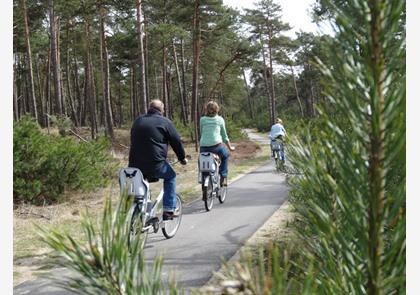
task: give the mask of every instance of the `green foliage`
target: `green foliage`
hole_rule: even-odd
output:
[[[230,141],[232,141],[244,139],[246,138],[246,135],[241,131],[242,126],[234,121],[228,118],[224,118],[228,136],[229,136]]]
[[[85,233],[86,243],[74,240],[70,234],[61,232],[43,227],[38,227],[41,240],[47,244],[59,254],[58,265],[65,267],[76,272],[79,276],[65,277],[61,278],[53,277],[54,281],[65,288],[87,294],[162,294],[165,289],[161,277],[163,259],[159,256],[155,259],[152,268],[147,268],[143,251],[141,246],[142,240],[141,235],[137,235],[130,247],[130,251],[128,251],[127,239],[130,228],[130,212],[127,208],[128,201],[127,197],[122,197],[114,209],[109,198],[106,201],[101,219],[98,228],[87,212],[83,217],[81,225]],[[172,283],[169,287],[170,294],[179,294]]]
[[[52,125],[52,126],[57,127],[61,136],[65,136],[67,132],[71,129],[72,125],[72,122],[70,118],[65,116],[58,116],[52,115],[48,117],[50,118],[49,119]]]
[[[335,20],[337,36],[330,45],[328,64],[323,64],[317,69],[322,71],[327,101],[318,111],[321,116],[316,119],[295,121],[284,113],[282,117],[289,134],[298,135],[289,146],[289,159],[300,174],[292,179],[292,188],[290,199],[296,214],[294,226],[300,244],[297,256],[293,257],[292,267],[288,268],[278,261],[274,262],[266,255],[251,263],[237,265],[230,269],[232,275],[228,279],[239,281],[240,290],[250,290],[248,294],[270,294],[271,289],[263,287],[268,285],[274,289],[278,286],[295,286],[288,289],[277,289],[276,294],[385,294],[405,294],[405,253],[406,249],[405,218],[405,38],[400,25],[405,15],[404,3],[399,1],[348,1],[336,8],[337,1],[327,1]],[[273,273],[278,273],[280,280],[274,279]]]
[[[174,124],[177,131],[180,135],[183,140],[186,141],[191,140],[192,136],[194,133],[194,125],[191,123],[185,126],[179,118],[175,118],[173,121]]]
[[[295,180],[291,201],[299,217],[297,230],[306,248],[305,257],[314,261],[318,288],[328,294],[403,294],[405,289],[405,101],[404,38],[399,37],[398,19],[403,15],[404,7],[399,1],[393,1],[381,6],[374,0],[369,8],[365,1],[352,1],[342,10],[333,9],[339,34],[330,51],[333,57],[332,64],[322,65],[329,107],[322,109],[319,132],[306,132],[305,142],[295,141],[293,151],[289,156],[294,166],[304,174]],[[370,21],[375,15],[384,15],[375,32]],[[378,33],[379,43],[371,36]],[[381,75],[388,78],[385,82],[381,79]]]
[[[220,294],[264,294],[268,295],[287,294],[316,294],[315,276],[313,275],[311,263],[303,259],[295,245],[289,244],[285,245],[281,244],[276,244],[265,247],[258,247],[257,253],[247,252],[243,253],[239,262],[234,263],[233,266],[224,265],[221,271],[216,274],[219,280]]]
[[[99,186],[105,185],[111,176],[114,169],[111,157],[107,153],[108,143],[105,138],[87,143],[78,143],[71,138],[51,136],[43,133],[36,122],[29,118],[24,118],[14,124],[13,150],[14,158],[13,172],[14,180],[14,202],[28,202],[37,204],[54,202],[58,200],[66,190],[80,189],[85,190],[91,190]]]
[[[269,132],[272,125],[272,123],[271,123],[267,113],[266,110],[263,112],[257,112],[255,116],[256,116],[255,120],[254,125],[260,133],[261,132]]]

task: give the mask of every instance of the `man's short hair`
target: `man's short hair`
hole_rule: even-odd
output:
[[[162,113],[164,109],[164,104],[161,100],[157,99],[153,99],[155,100],[151,100],[149,104],[149,108],[155,108],[161,111]]]

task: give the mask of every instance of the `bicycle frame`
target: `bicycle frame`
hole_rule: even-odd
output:
[[[281,161],[285,161],[284,143],[281,140],[277,139],[272,139],[270,144],[271,150],[274,155],[275,160],[276,159],[279,157]],[[277,144],[279,146],[275,148],[277,149],[273,149],[273,143]]]
[[[125,189],[128,196],[134,197],[133,202],[134,205],[139,206],[140,212],[145,218],[143,220],[143,230],[146,230],[150,228],[149,226],[145,226],[147,222],[152,218],[158,216],[157,211],[158,205],[162,203],[164,191],[162,187],[155,201],[152,202],[151,198],[151,194],[150,185],[148,181],[143,178],[141,173],[139,169],[133,168],[125,168],[120,170],[120,186],[122,193]]]
[[[199,168],[200,178],[199,182],[201,182],[203,187],[208,187],[210,181],[212,181],[212,185],[216,185],[217,189],[220,185],[219,181],[220,177],[219,172],[219,167],[220,163],[219,162],[215,157],[213,153],[208,152],[204,153],[199,153],[205,155],[211,159],[209,159],[204,160],[200,165],[200,159],[199,162]]]

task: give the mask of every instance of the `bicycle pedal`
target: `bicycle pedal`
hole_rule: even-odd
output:
[[[157,217],[154,217],[150,218],[148,221],[147,219],[146,226],[147,226],[155,224],[159,222],[159,218]]]

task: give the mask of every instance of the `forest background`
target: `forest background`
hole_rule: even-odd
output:
[[[317,36],[302,33],[295,38],[289,38],[283,34],[288,26],[273,16],[273,22],[268,25],[261,16],[263,9],[248,11],[246,16],[242,17],[220,5],[217,1],[209,1],[204,6],[184,7],[171,6],[163,1],[156,1],[149,7],[144,6],[144,28],[138,23],[140,10],[120,4],[84,1],[87,6],[74,17],[72,1],[66,1],[67,5],[30,6],[25,8],[21,1],[14,1],[18,23],[13,25],[20,32],[14,48],[13,115],[16,122],[27,112],[44,128],[54,125],[76,133],[88,125],[92,140],[103,134],[112,140],[114,136],[114,128],[123,127],[144,109],[151,97],[161,97],[169,107],[167,113],[194,143],[198,139],[197,120],[203,105],[210,99],[217,99],[224,107],[222,111],[231,127],[252,126],[265,131],[276,116],[280,116],[297,125],[306,124],[318,115],[316,105],[326,103],[320,70],[312,66],[311,59],[315,56],[328,64],[329,52],[323,45],[331,42],[331,36]],[[252,28],[252,35],[248,37],[235,34],[242,20]],[[319,11],[318,17],[334,17],[327,8]],[[251,82],[248,86],[243,78],[245,69],[251,72]],[[124,34],[107,35],[105,30],[118,31],[125,26]],[[278,74],[273,70],[276,64],[283,68]],[[25,16],[32,14],[26,30]],[[152,16],[159,23],[147,22],[147,18]],[[78,20],[80,12],[83,16],[83,27]],[[327,108],[333,115],[335,109],[327,104]],[[191,18],[184,24],[184,13]],[[268,14],[276,9],[266,9]],[[154,34],[148,41],[148,34]],[[57,31],[56,25],[63,29]],[[32,43],[28,46],[29,37]]]

